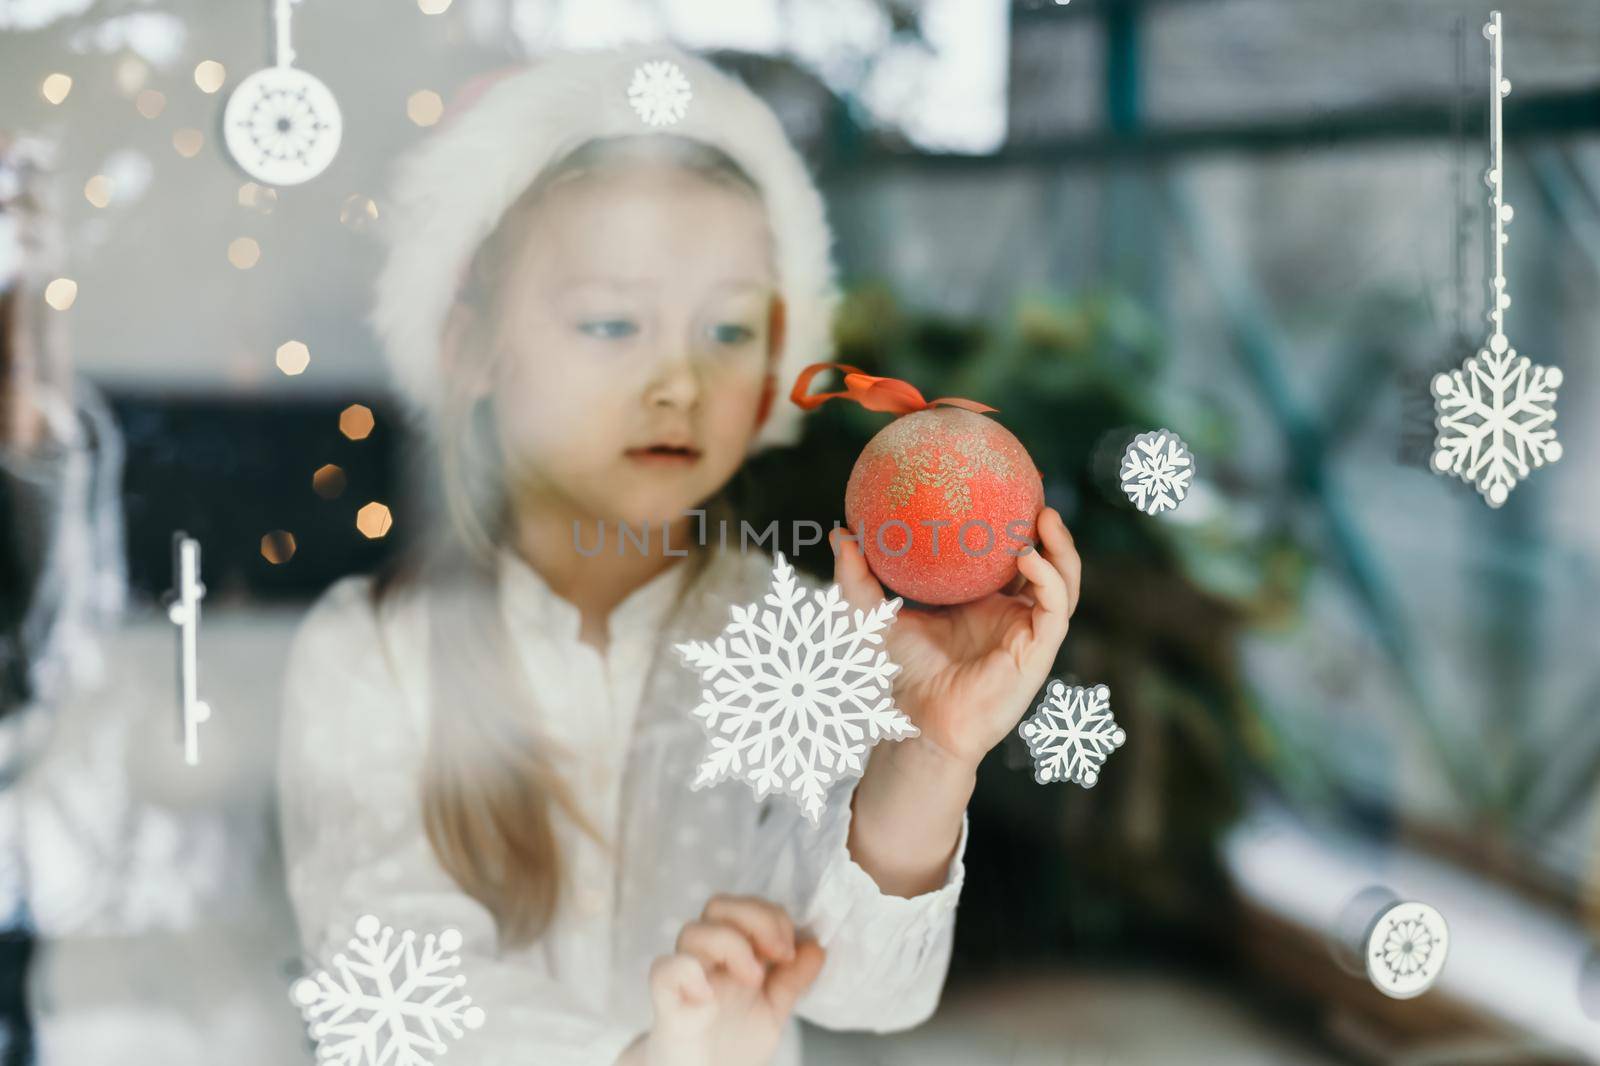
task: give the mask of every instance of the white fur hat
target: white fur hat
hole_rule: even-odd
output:
[[[388,259],[379,277],[371,323],[381,340],[401,395],[426,420],[439,396],[440,346],[446,319],[468,264],[504,212],[547,166],[591,138],[660,132],[693,138],[716,146],[738,162],[760,187],[773,236],[779,288],[786,305],[786,335],[771,414],[753,442],[752,451],[798,440],[802,411],[788,400],[788,390],[804,365],[832,358],[831,325],[839,297],[824,202],[772,110],[737,78],[671,44],[652,44],[556,53],[499,78],[399,161],[387,208]],[[630,101],[629,87],[641,65],[666,60],[678,66],[692,94],[680,120],[657,128],[649,125]]]

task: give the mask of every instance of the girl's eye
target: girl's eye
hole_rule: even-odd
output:
[[[628,319],[604,319],[581,322],[579,327],[581,331],[591,336],[602,339],[621,339],[632,335],[637,332],[637,326]]]
[[[712,337],[719,344],[734,346],[746,343],[755,337],[755,331],[743,325],[732,323],[721,323],[711,328]]]

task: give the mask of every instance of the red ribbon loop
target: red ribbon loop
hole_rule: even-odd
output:
[[[823,362],[809,365],[801,371],[791,391],[790,400],[805,410],[814,409],[830,399],[840,397],[856,401],[867,409],[900,415],[927,409],[939,405],[955,406],[979,413],[997,413],[997,409],[972,400],[956,397],[945,397],[928,401],[913,385],[898,379],[869,375],[852,366],[835,363]],[[811,380],[825,369],[837,369],[844,373],[844,391],[806,395]]]

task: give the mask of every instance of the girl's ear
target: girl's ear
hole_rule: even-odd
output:
[[[481,400],[491,391],[489,360],[470,350],[473,340],[481,336],[479,311],[457,299],[453,304],[447,317],[441,345],[441,361],[446,377],[463,383],[473,401]]]
[[[776,395],[777,380],[775,371],[769,371],[764,382],[763,391],[758,407],[755,426],[758,431],[770,416]]]
[[[775,295],[772,299],[769,309],[769,364],[775,369],[781,363],[787,340],[786,331],[786,305],[782,297]]]
[[[781,364],[786,337],[786,317],[785,304],[780,296],[774,296],[769,308],[769,370],[765,380],[756,418],[756,429],[760,429],[770,416],[777,391],[777,369]]]

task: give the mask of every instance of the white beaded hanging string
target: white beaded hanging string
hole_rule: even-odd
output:
[[[302,0],[274,0],[274,19],[276,35],[275,56],[275,65],[281,68],[292,66],[296,57],[292,44],[291,31],[292,9]]]
[[[1455,59],[1456,89],[1452,112],[1454,149],[1452,163],[1452,194],[1455,228],[1452,241],[1454,281],[1454,315],[1455,343],[1460,350],[1469,351],[1476,345],[1468,309],[1470,297],[1468,290],[1466,263],[1471,236],[1477,232],[1473,227],[1469,232],[1469,221],[1466,216],[1470,208],[1467,201],[1472,192],[1465,178],[1467,174],[1464,94],[1467,88],[1467,16],[1458,15],[1455,28]]]
[[[1492,191],[1490,201],[1493,211],[1493,252],[1494,270],[1489,318],[1494,327],[1490,342],[1491,349],[1497,354],[1504,352],[1508,344],[1504,329],[1505,312],[1511,301],[1506,291],[1506,279],[1504,273],[1504,250],[1509,239],[1504,227],[1514,216],[1513,208],[1503,200],[1503,145],[1502,100],[1511,90],[1511,82],[1503,77],[1503,35],[1500,11],[1493,11],[1482,32],[1491,42],[1491,75],[1492,79],[1490,127],[1491,167],[1485,177]]]

